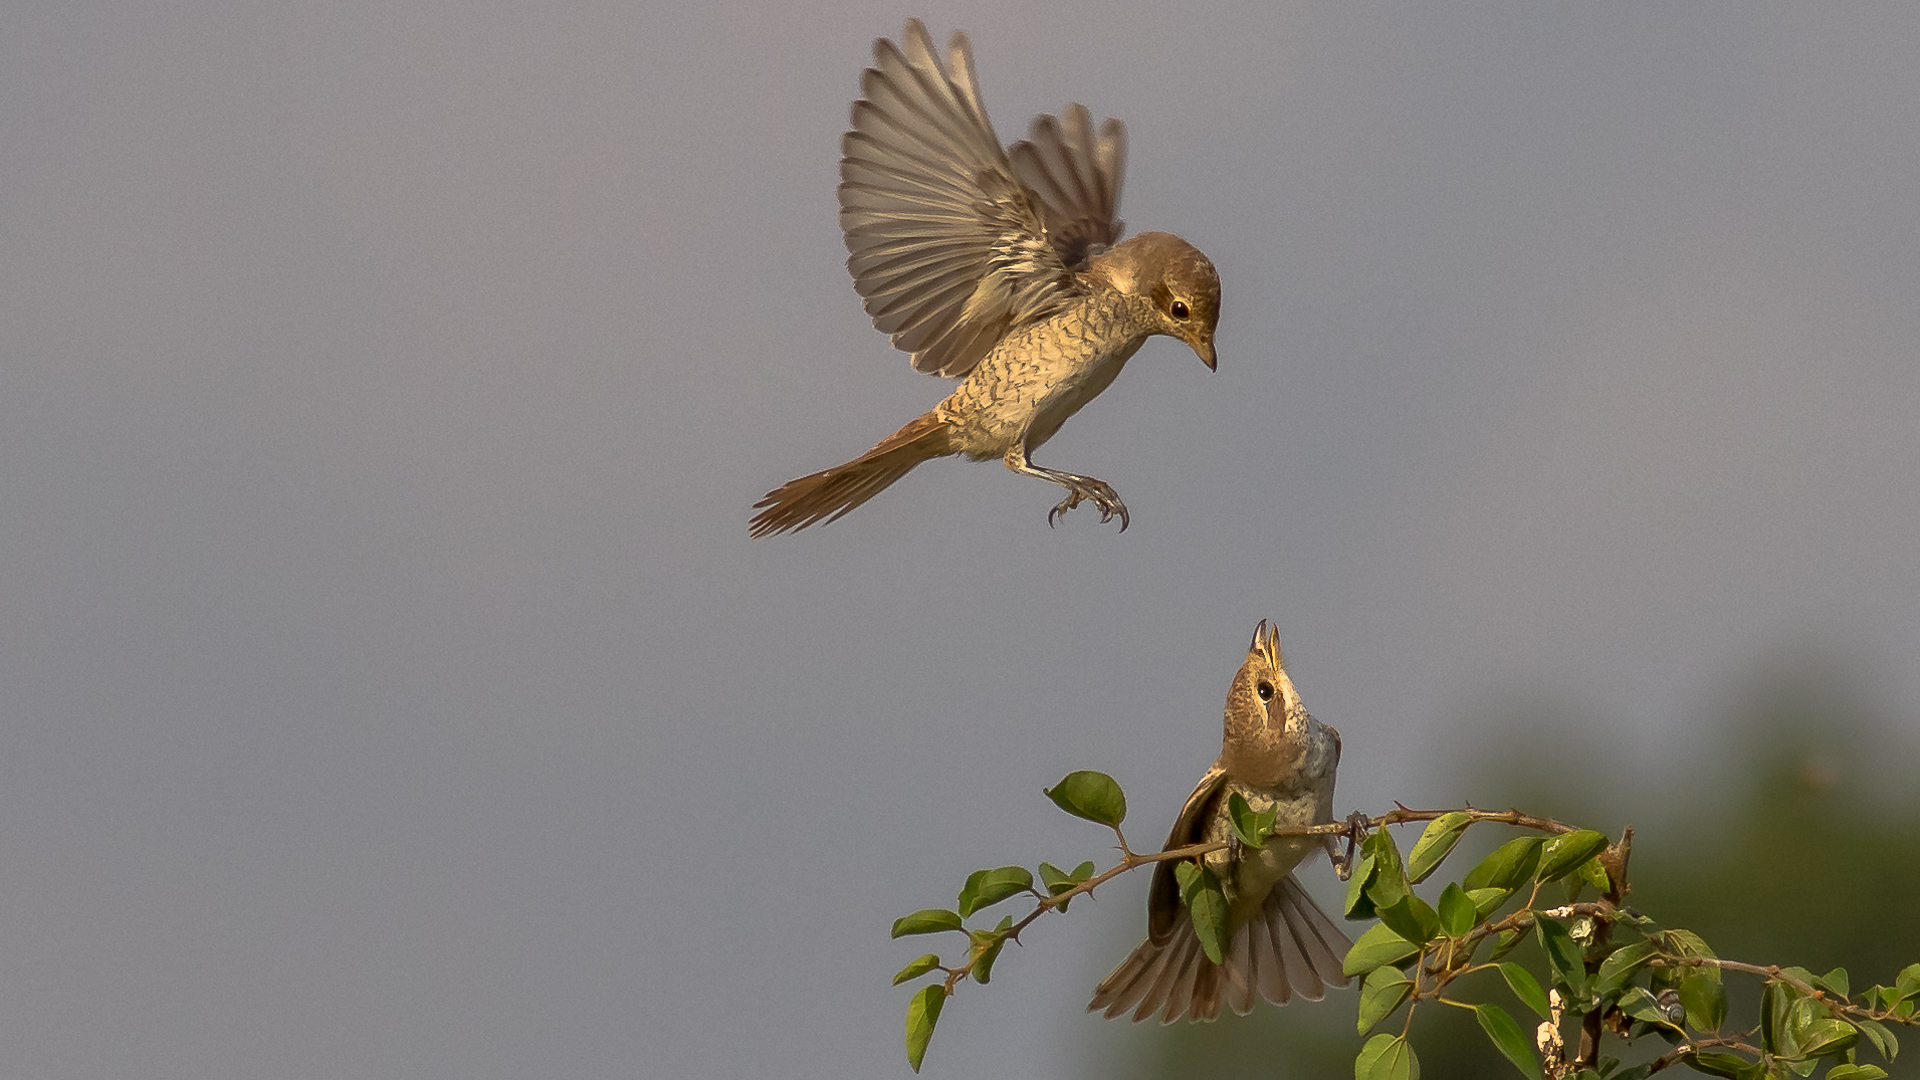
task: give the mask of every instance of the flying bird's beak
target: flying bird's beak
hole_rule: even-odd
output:
[[[1197,355],[1203,364],[1211,371],[1217,370],[1217,355],[1211,335],[1204,338],[1192,338],[1187,342]]]

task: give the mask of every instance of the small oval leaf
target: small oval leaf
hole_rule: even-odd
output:
[[[1441,936],[1441,922],[1435,910],[1418,896],[1409,892],[1391,905],[1378,908],[1377,915],[1381,922],[1390,927],[1403,938],[1423,944]]]
[[[1462,879],[1461,884],[1465,889],[1498,888],[1511,890],[1531,881],[1546,839],[1538,836],[1523,836],[1511,840],[1497,848]]]
[[[1696,971],[1683,978],[1678,989],[1680,999],[1689,1023],[1698,1031],[1717,1032],[1725,1020],[1727,1009],[1727,999],[1724,987],[1720,980],[1708,977],[1705,973]]]
[[[895,921],[890,936],[895,939],[908,935],[934,933],[951,930],[960,930],[963,925],[961,916],[947,909],[923,909]]]
[[[1436,869],[1452,850],[1472,822],[1472,818],[1464,813],[1456,811],[1444,814],[1430,822],[1407,857],[1406,872],[1409,881],[1416,884],[1424,880]]]
[[[1355,1080],[1368,1080],[1373,1074],[1373,1067],[1399,1037],[1384,1033],[1374,1035],[1365,1043],[1355,1059]]]
[[[1367,893],[1372,881],[1376,867],[1374,857],[1363,853],[1357,860],[1347,883],[1347,891],[1343,912],[1346,918],[1353,920],[1374,918],[1375,908]]]
[[[1388,828],[1382,828],[1367,837],[1363,845],[1365,853],[1373,857],[1374,867],[1367,889],[1367,895],[1376,909],[1392,906],[1410,893],[1410,888],[1397,847]]]
[[[1535,879],[1543,883],[1551,882],[1573,872],[1595,856],[1606,850],[1610,842],[1605,835],[1593,830],[1577,830],[1557,837],[1548,844],[1542,855]]]
[[[1350,977],[1368,973],[1384,965],[1397,965],[1418,954],[1420,946],[1400,936],[1384,923],[1377,923],[1362,934],[1349,951],[1343,962],[1343,972]]]
[[[1596,992],[1604,997],[1612,995],[1625,985],[1628,979],[1654,955],[1656,947],[1653,942],[1643,941],[1620,947],[1607,956],[1601,964],[1597,974]]]
[[[1089,770],[1081,770],[1069,774],[1051,789],[1046,789],[1045,794],[1064,811],[1084,819],[1111,826],[1119,826],[1126,816],[1126,804],[1124,794],[1119,784],[1106,774]]]
[[[964,917],[1032,888],[1032,874],[1023,867],[1015,865],[976,871],[970,875],[959,895],[957,906],[960,914]]]
[[[1412,991],[1413,983],[1395,967],[1381,966],[1369,974],[1362,987],[1358,1006],[1357,1025],[1359,1033],[1364,1035],[1379,1022],[1392,1014]]]
[[[1419,1074],[1418,1060],[1411,1046],[1403,1036],[1388,1036],[1388,1042],[1382,1045],[1365,1070],[1361,1068],[1362,1060],[1366,1058],[1366,1052],[1375,1045],[1371,1040],[1363,1049],[1361,1057],[1356,1059],[1356,1077],[1360,1080],[1418,1080]]]
[[[944,986],[935,983],[916,992],[910,1000],[906,1017],[906,1045],[908,1061],[914,1073],[919,1071],[930,1039],[945,1001],[946,993]]]
[[[909,963],[892,979],[893,986],[920,976],[939,967],[940,963],[939,957],[935,954],[926,954]]]
[[[1233,792],[1229,797],[1228,812],[1231,825],[1242,843],[1250,847],[1261,847],[1272,832],[1277,813],[1277,804],[1261,812],[1255,812],[1241,792]]]
[[[1575,997],[1582,996],[1585,987],[1586,975],[1581,947],[1571,937],[1566,927],[1556,919],[1541,918],[1536,921],[1536,929],[1541,944],[1559,980],[1569,987]]]
[[[1549,1000],[1546,994],[1534,976],[1518,963],[1504,962],[1499,965],[1499,969],[1508,986],[1518,1000],[1542,1019],[1550,1019]]]
[[[1456,884],[1450,882],[1441,894],[1437,908],[1441,929],[1450,937],[1460,937],[1470,932],[1478,921],[1478,914],[1476,906],[1468,894]]]
[[[1183,903],[1188,909],[1193,926],[1208,959],[1217,964],[1221,963],[1228,943],[1226,937],[1228,911],[1223,891],[1217,878],[1210,868],[1190,861],[1182,861],[1175,864],[1175,876],[1181,888]]]
[[[1523,1075],[1531,1080],[1541,1075],[1541,1066],[1523,1030],[1505,1011],[1489,1002],[1474,1006],[1476,1018],[1491,1042]]]

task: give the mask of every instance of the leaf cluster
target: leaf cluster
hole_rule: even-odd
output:
[[[1583,1080],[1640,1080],[1678,1064],[1738,1080],[1811,1075],[1824,1065],[1831,1080],[1869,1080],[1887,1075],[1880,1066],[1855,1060],[1863,1046],[1890,1063],[1899,1047],[1886,1023],[1913,1023],[1920,982],[1920,964],[1904,971],[1893,987],[1876,987],[1850,999],[1847,973],[1840,969],[1818,977],[1798,968],[1763,967],[1719,959],[1701,938],[1685,929],[1665,928],[1623,904],[1631,831],[1612,844],[1603,834],[1544,821],[1518,822],[1549,834],[1518,837],[1499,846],[1428,905],[1410,887],[1434,873],[1470,825],[1499,817],[1468,809],[1435,814],[1404,863],[1386,827],[1367,835],[1348,885],[1346,914],[1380,920],[1356,941],[1345,962],[1346,973],[1362,978],[1356,1027],[1363,1036],[1406,1007],[1401,1031],[1373,1033],[1355,1060],[1356,1080],[1408,1080],[1419,1075],[1419,1059],[1407,1037],[1413,1012],[1424,1002],[1470,1009],[1490,1042],[1523,1076]],[[1750,1029],[1729,1028],[1725,973],[1750,975],[1763,981],[1761,1015]],[[1601,1052],[1606,1038],[1629,1045],[1649,1036],[1664,1045],[1660,1054],[1631,1066]],[[1494,999],[1500,987],[1535,1020],[1530,1034]],[[1538,945],[1540,976],[1509,957],[1527,940]]]
[[[1491,1045],[1524,1076],[1566,1080],[1641,1080],[1677,1065],[1736,1080],[1811,1076],[1824,1066],[1826,1080],[1874,1080],[1888,1075],[1879,1065],[1857,1060],[1866,1050],[1891,1063],[1900,1048],[1888,1025],[1920,1024],[1920,963],[1902,970],[1893,983],[1850,994],[1849,974],[1723,961],[1699,936],[1685,929],[1664,927],[1625,904],[1632,829],[1615,842],[1600,833],[1513,811],[1395,809],[1383,815],[1318,826],[1276,829],[1272,812],[1258,813],[1236,794],[1227,805],[1237,843],[1256,848],[1274,835],[1348,835],[1344,913],[1350,920],[1378,920],[1356,940],[1344,961],[1345,973],[1360,980],[1356,1027],[1367,1038],[1355,1057],[1355,1080],[1416,1080],[1421,1062],[1408,1036],[1415,1010],[1430,1003],[1470,1010]],[[1228,845],[1210,842],[1143,855],[1129,849],[1122,829],[1127,803],[1119,784],[1106,774],[1080,770],[1044,792],[1061,810],[1112,830],[1122,858],[1103,872],[1089,859],[1066,871],[1048,862],[981,869],[968,874],[953,907],[919,910],[894,922],[893,937],[959,933],[961,950],[950,963],[932,952],[912,960],[893,977],[896,986],[936,973],[941,977],[912,991],[906,1018],[907,1061],[918,1072],[945,1002],[963,980],[987,985],[1003,946],[1042,916],[1123,873],[1170,861],[1182,902],[1209,958],[1219,963],[1227,938],[1227,906],[1219,881],[1203,857]],[[1490,822],[1529,830],[1497,847],[1429,902],[1413,889],[1435,875],[1471,826]],[[1728,1025],[1727,973],[1761,981],[1759,1015],[1746,1027]],[[977,914],[1024,895],[1034,904],[1027,914],[968,924]],[[1427,826],[1403,859],[1390,827],[1418,822]],[[1514,951],[1529,942],[1538,947],[1528,967]],[[1508,999],[1531,1024],[1525,1027],[1498,999]],[[1398,1014],[1399,1032],[1374,1030]],[[1603,1049],[1641,1059],[1628,1065]]]

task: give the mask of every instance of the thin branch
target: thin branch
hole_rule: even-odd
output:
[[[1662,1071],[1705,1049],[1721,1047],[1752,1055],[1757,1059],[1765,1057],[1761,1049],[1745,1042],[1739,1038],[1729,1037],[1694,1040],[1685,1043],[1650,1063],[1649,1075]]]

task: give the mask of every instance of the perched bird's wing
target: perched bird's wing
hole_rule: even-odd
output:
[[[1119,240],[1125,224],[1116,218],[1125,161],[1125,130],[1120,121],[1108,117],[1096,137],[1087,108],[1077,103],[1069,105],[1062,117],[1043,115],[1034,119],[1027,139],[1014,144],[1008,152],[1016,174],[1042,201],[1048,239],[1069,269],[1083,269],[1091,255]]]
[[[1224,766],[1217,762],[1203,776],[1186,802],[1164,845],[1163,850],[1203,842],[1208,808],[1218,796],[1228,777]],[[1149,941],[1164,942],[1173,931],[1188,921],[1179,897],[1179,889],[1170,860],[1156,864],[1149,895]]]
[[[1048,209],[1017,173],[993,131],[978,91],[968,39],[955,33],[944,68],[922,22],[908,21],[901,47],[883,38],[875,43],[875,65],[863,75],[863,97],[853,104],[851,129],[843,138],[839,197],[850,272],[874,324],[912,357],[915,369],[944,376],[964,376],[1010,328],[1049,315],[1082,291],[1062,254],[1047,238]]]
[[[1180,902],[1178,886],[1168,862],[1158,863],[1149,895],[1149,936],[1097,986],[1088,1008],[1113,1018],[1131,1011],[1135,1023],[1156,1015],[1164,1025],[1181,1019],[1214,1020],[1222,1003],[1241,1016],[1252,1010],[1257,996],[1282,1005],[1295,996],[1318,1001],[1327,988],[1347,985],[1341,962],[1352,944],[1336,923],[1319,909],[1293,876],[1284,877],[1268,894],[1253,917],[1231,928],[1221,964],[1210,962]],[[1167,841],[1166,849],[1203,841],[1206,822],[1225,786],[1226,771],[1217,764],[1197,785]]]

